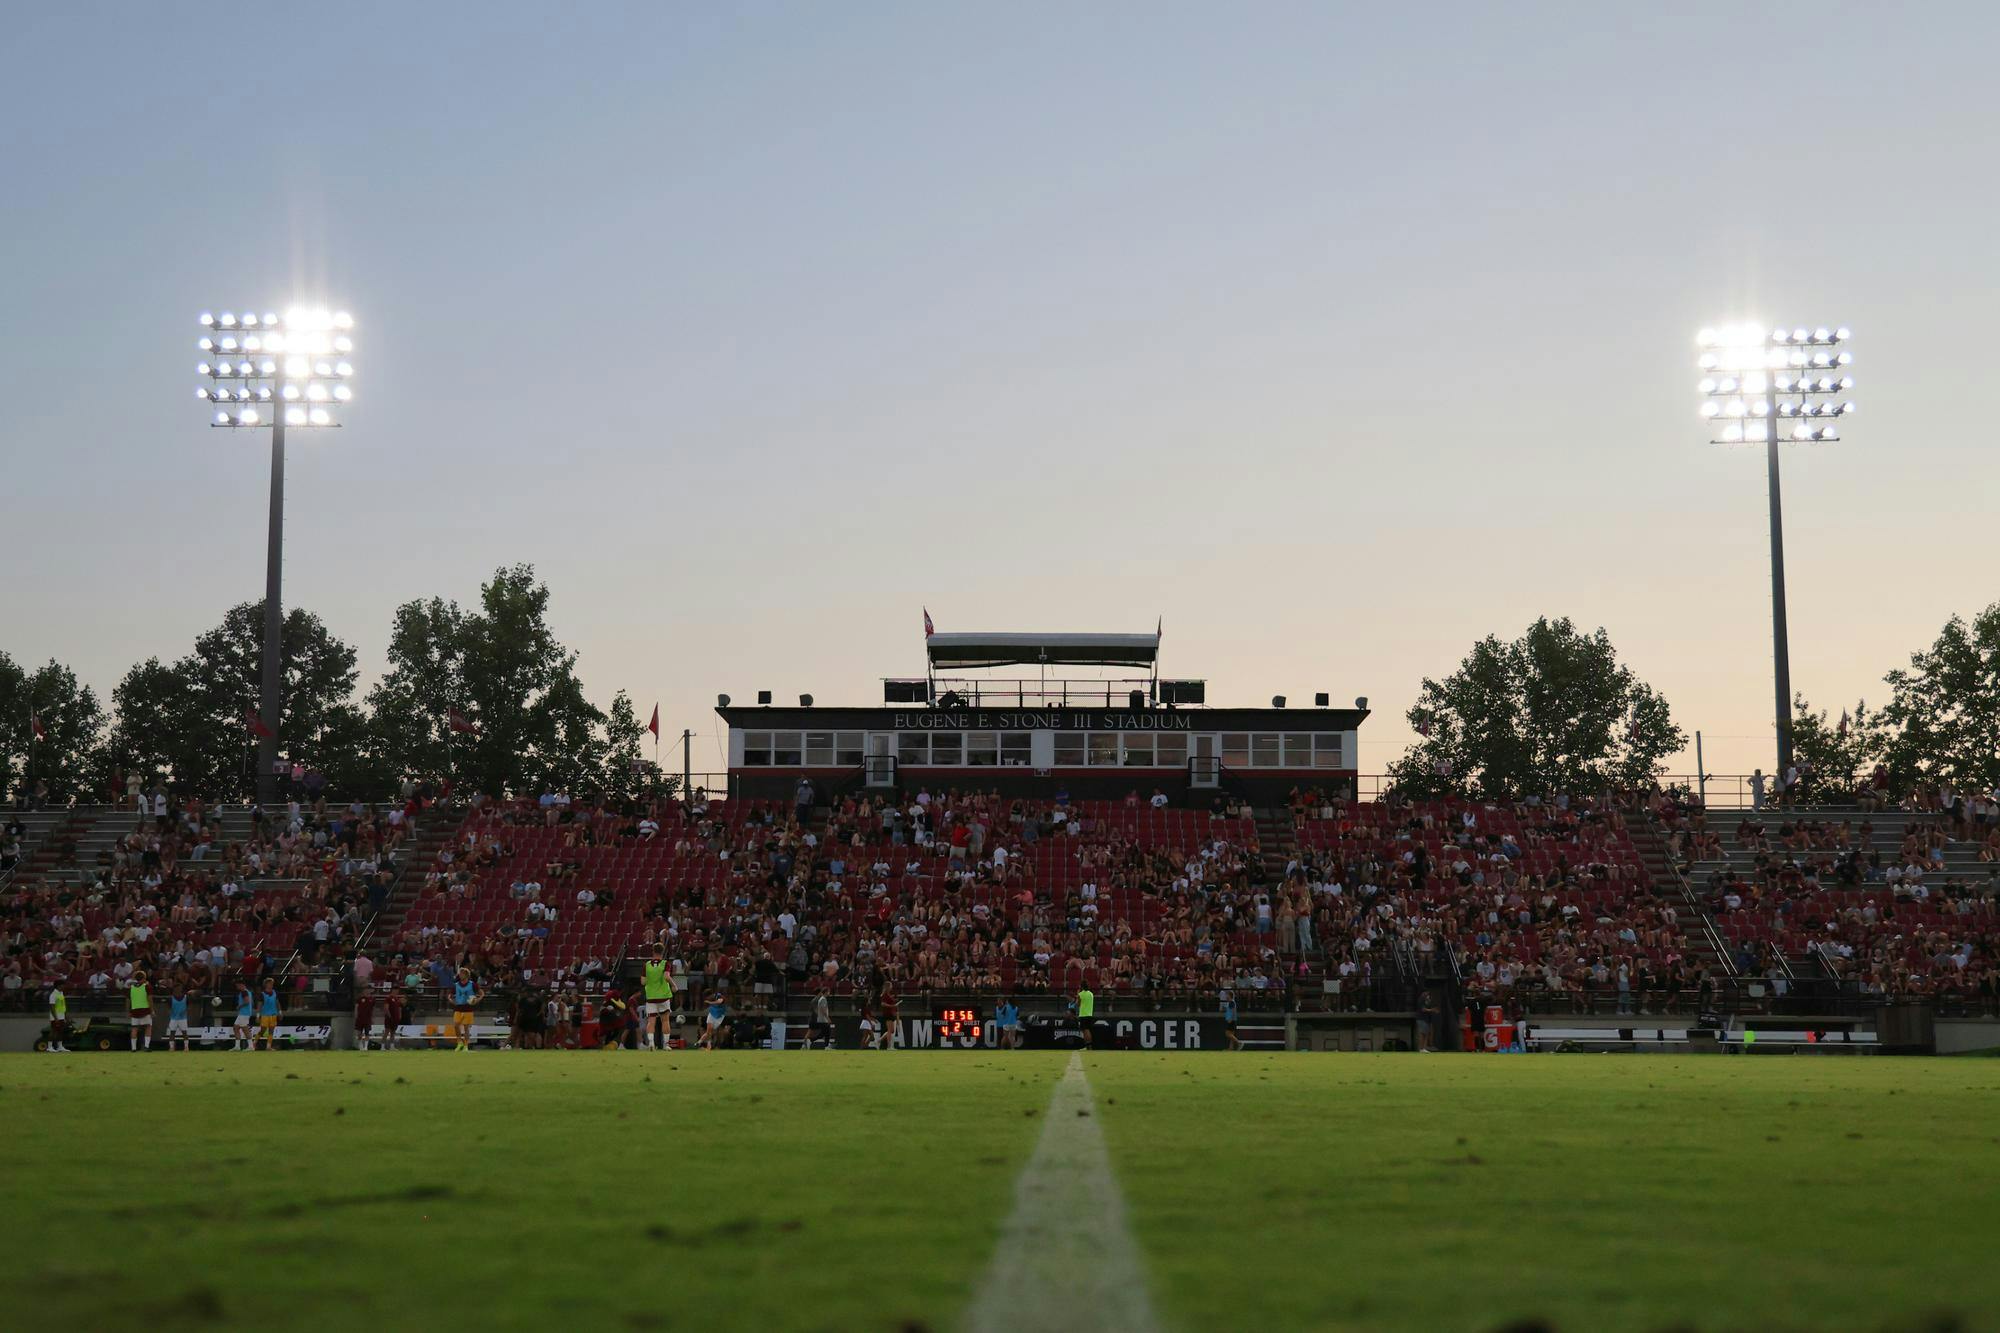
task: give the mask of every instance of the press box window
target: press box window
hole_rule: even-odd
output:
[[[836,763],[841,766],[858,766],[863,762],[864,754],[863,733],[857,732],[836,733]]]
[[[933,765],[944,765],[957,766],[964,763],[964,735],[954,734],[933,734],[932,739],[932,750],[931,761]]]
[[[1031,736],[1025,733],[1010,733],[1001,735],[1000,761],[1005,765],[1025,767],[1031,764],[1032,755]]]
[[[998,734],[990,732],[972,732],[967,738],[967,751],[966,762],[972,766],[997,766],[999,759]]]
[[[745,733],[744,765],[749,766],[770,766],[771,762],[772,735],[766,731]]]
[[[1251,766],[1261,768],[1275,768],[1280,766],[1280,737],[1276,734],[1252,734]]]
[[[833,733],[819,732],[806,732],[805,737],[805,763],[811,767],[830,767],[835,762],[834,740]]]
[[[1222,737],[1222,760],[1225,766],[1240,768],[1248,767],[1250,763],[1250,737],[1244,733],[1225,733]]]
[[[1090,733],[1088,737],[1088,763],[1092,766],[1117,766],[1119,761],[1118,750],[1119,737],[1117,733]]]
[[[1153,738],[1149,736],[1125,738],[1124,747],[1124,762],[1125,766],[1150,767],[1153,763]]]
[[[929,764],[929,736],[925,733],[898,733],[898,759],[900,764],[921,766]]]
[[[1309,734],[1287,734],[1283,736],[1284,768],[1309,768],[1313,766],[1313,736]]]
[[[1156,739],[1156,764],[1161,767],[1179,767],[1186,765],[1188,753],[1188,737],[1179,734],[1169,735],[1162,734]]]
[[[1082,767],[1085,761],[1085,739],[1083,734],[1057,734],[1054,739],[1054,764],[1059,767]]]
[[[1339,734],[1325,734],[1316,737],[1314,764],[1316,768],[1333,769],[1344,768],[1344,737]]]
[[[802,732],[773,732],[772,737],[772,763],[777,766],[799,767],[803,761]]]

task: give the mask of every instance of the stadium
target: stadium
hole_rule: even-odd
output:
[[[1434,19],[1344,6],[1024,15],[966,7],[535,7],[263,15],[252,45],[289,54],[228,72],[215,34],[156,8],[26,17],[10,104],[24,198],[0,223],[16,254],[14,356],[0,357],[0,524],[16,553],[0,641],[0,1223],[17,1241],[0,1293],[24,1328],[943,1330],[1949,1331],[2000,1328],[1991,1186],[2000,1158],[2000,615],[1983,546],[1995,493],[1936,348],[1982,337],[1983,183],[1962,166],[1987,44],[1887,15],[1807,16],[1873,188],[1833,210],[1792,195],[1846,175],[1838,145],[1754,121],[1798,16],[1725,10],[1610,18],[1535,5]]]

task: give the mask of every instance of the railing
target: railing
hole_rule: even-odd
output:
[[[1147,707],[1153,706],[1155,683],[1151,677],[1087,680],[940,678],[930,681],[896,682],[929,686],[935,707],[990,708],[1022,708],[1056,706],[1099,708],[1127,708],[1135,691]]]

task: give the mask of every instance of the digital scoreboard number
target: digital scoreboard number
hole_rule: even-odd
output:
[[[983,1035],[983,1023],[974,1009],[959,1007],[940,1007],[934,1010],[934,1030],[938,1040],[968,1038],[977,1042]]]

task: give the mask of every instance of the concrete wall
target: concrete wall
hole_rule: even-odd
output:
[[[1937,1053],[1943,1055],[2000,1048],[2000,1019],[1989,1018],[1969,1019],[1940,1019],[1935,1020],[1934,1031]]]

